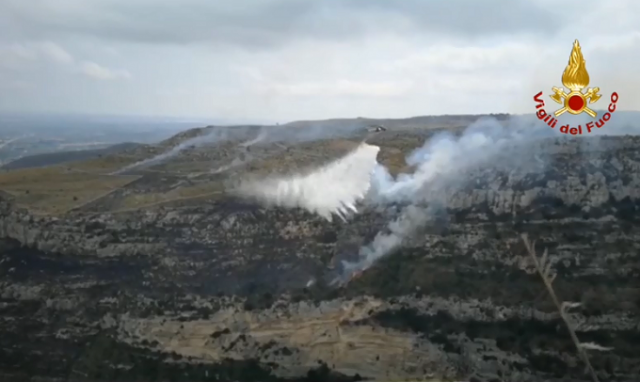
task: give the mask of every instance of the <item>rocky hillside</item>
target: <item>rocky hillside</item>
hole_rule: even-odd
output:
[[[0,166],[0,170],[11,170],[56,165],[56,164],[99,158],[106,155],[113,154],[126,150],[135,148],[141,145],[136,143],[122,143],[98,149],[56,152],[32,155],[19,158]]]
[[[463,185],[442,190],[443,210],[403,247],[342,287],[329,287],[326,282],[339,270],[338,260],[351,256],[394,218],[394,211],[365,210],[348,223],[327,221],[298,210],[265,209],[223,196],[190,202],[182,201],[123,211],[80,209],[58,216],[36,214],[17,206],[14,194],[0,198],[0,321],[0,381],[325,381],[417,379],[443,381],[590,381],[567,331],[537,275],[530,272],[519,234],[527,233],[547,249],[557,276],[553,286],[561,299],[584,304],[573,315],[579,339],[613,349],[606,352],[588,352],[601,381],[637,381],[640,376],[640,139],[636,137],[606,137],[584,143],[584,139],[545,141],[535,158],[522,154],[523,163],[532,163],[543,155],[545,164],[472,169]]]

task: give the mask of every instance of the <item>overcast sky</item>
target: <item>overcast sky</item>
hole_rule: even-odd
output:
[[[405,117],[418,115],[501,112],[521,113],[533,111],[533,94],[561,85],[560,77],[567,63],[573,40],[579,38],[591,77],[591,86],[600,86],[604,102],[612,91],[620,92],[619,106],[640,111],[640,0],[443,0],[230,0],[0,0],[0,111],[69,112],[193,116],[238,119],[254,118],[277,121],[339,117]]]

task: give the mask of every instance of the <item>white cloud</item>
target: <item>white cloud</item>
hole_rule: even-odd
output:
[[[0,45],[0,68],[13,69],[18,69],[27,62],[35,60],[38,57],[37,52],[24,44],[12,43],[13,44]]]
[[[68,52],[58,45],[52,42],[44,42],[39,46],[40,50],[45,56],[54,61],[59,63],[66,64],[71,64],[75,61],[73,57]]]
[[[128,79],[132,77],[130,73],[126,70],[118,69],[110,69],[93,62],[84,61],[80,65],[80,69],[82,73],[89,77],[100,80]]]
[[[538,53],[542,47],[534,41],[527,41],[517,42],[508,41],[483,47],[468,43],[438,44],[415,51],[410,51],[398,58],[390,58],[389,63],[389,68],[398,71],[410,70],[464,72],[519,70],[523,64],[528,65],[534,64],[539,57]]]
[[[128,79],[132,77],[129,71],[122,69],[112,69],[96,63],[92,61],[79,61],[70,53],[58,44],[48,41],[43,42],[35,42],[15,43],[0,45],[0,68],[5,68],[13,70],[25,70],[26,64],[38,62],[45,64],[49,62],[65,66],[90,78],[98,80],[105,80]]]
[[[0,45],[0,60],[7,62],[11,62],[17,65],[29,61],[33,61],[39,59],[46,59],[63,64],[71,64],[74,62],[74,58],[68,52],[58,45],[52,42],[43,42],[39,43],[27,42],[22,42],[20,43],[12,43]]]
[[[15,43],[4,47],[3,51],[3,55],[6,54],[10,57],[14,59],[23,60],[32,60],[37,58],[37,52],[25,44],[21,44]]]

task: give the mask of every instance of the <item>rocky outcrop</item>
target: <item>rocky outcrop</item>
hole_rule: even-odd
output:
[[[613,348],[607,352],[589,352],[601,380],[636,381],[640,373],[640,228],[638,224],[640,201],[640,139],[633,137],[543,142],[542,148],[521,154],[518,166],[503,161],[465,173],[465,182],[446,183],[427,204],[444,208],[398,250],[343,287],[329,287],[326,282],[336,271],[336,260],[351,256],[398,215],[394,210],[367,209],[347,223],[326,221],[297,210],[264,209],[229,199],[115,214],[74,213],[60,218],[33,216],[4,199],[0,203],[0,235],[5,239],[0,261],[1,281],[0,372],[5,380],[46,377],[50,380],[215,380],[224,381],[397,379],[402,378],[493,381],[589,380],[567,332],[537,275],[529,271],[519,234],[526,232],[548,250],[557,276],[554,286],[561,300],[583,302],[573,317],[580,340]]]

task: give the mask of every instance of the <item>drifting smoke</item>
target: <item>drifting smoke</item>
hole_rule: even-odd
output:
[[[377,202],[382,203],[415,202],[425,198],[430,199],[432,195],[427,188],[433,185],[437,181],[461,179],[462,175],[467,172],[470,167],[485,163],[514,145],[521,145],[526,142],[530,142],[531,134],[527,133],[522,124],[514,126],[503,127],[494,119],[487,118],[479,120],[467,128],[463,134],[459,137],[447,132],[438,134],[425,143],[422,147],[409,154],[406,159],[406,163],[416,169],[413,174],[399,174],[395,180],[381,164],[377,166],[373,177],[374,186],[372,198]]]
[[[180,143],[169,150],[156,156],[126,166],[112,173],[112,175],[117,175],[136,169],[141,169],[162,163],[180,154],[181,152],[190,147],[199,147],[203,145],[224,141],[230,138],[229,129],[214,129],[209,133],[202,136],[197,136]]]
[[[471,170],[487,168],[513,170],[518,169],[543,171],[547,163],[543,155],[542,146],[549,142],[546,138],[578,139],[578,137],[564,137],[556,130],[542,127],[537,119],[530,116],[514,116],[503,125],[491,118],[483,118],[470,125],[459,138],[446,132],[434,136],[421,147],[408,155],[405,161],[416,169],[412,174],[401,174],[393,178],[384,166],[378,164],[373,172],[371,189],[366,201],[380,208],[391,205],[405,205],[398,218],[389,223],[385,230],[377,234],[371,243],[361,248],[356,261],[342,261],[342,274],[332,282],[342,283],[371,266],[381,258],[392,253],[427,225],[438,222],[439,212],[443,210],[452,194],[469,183]],[[639,130],[630,118],[635,115],[622,112],[614,116],[619,118],[606,125],[607,130],[594,131],[594,135],[621,135],[638,134]],[[598,149],[599,139],[582,141],[586,150]],[[576,126],[581,120],[566,118],[567,123]]]
[[[264,157],[261,158],[257,156],[252,155],[249,151],[249,147],[253,146],[266,140],[269,136],[268,131],[269,133],[268,127],[262,127],[256,137],[252,139],[243,142],[238,145],[238,147],[242,148],[243,152],[237,156],[229,163],[228,163],[210,171],[211,174],[218,174],[247,164],[257,159],[264,159]]]
[[[354,134],[359,135],[370,123],[365,120],[329,120],[327,121],[304,121],[294,122],[282,125],[272,126],[264,126],[260,131],[255,139],[246,143],[248,145],[259,143],[288,142],[292,143],[313,141],[325,139],[346,138],[353,136]]]
[[[354,262],[342,261],[342,274],[336,278],[331,282],[334,284],[342,283],[349,280],[352,275],[359,273],[369,268],[379,259],[386,255],[391,253],[402,245],[406,239],[423,227],[429,221],[430,217],[435,215],[433,209],[409,205],[404,209],[400,218],[391,222],[388,226],[388,233],[378,233],[371,243],[361,248],[358,255],[358,260]]]
[[[294,143],[341,137],[348,137],[360,131],[369,124],[365,121],[352,121],[341,123],[330,121],[305,121],[273,126],[261,126],[257,136],[239,144],[240,147],[245,148],[261,143],[287,142]],[[199,147],[220,142],[242,139],[246,139],[247,134],[254,130],[259,126],[219,126],[214,128],[207,134],[189,139],[161,154],[126,166],[112,173],[112,175],[120,174],[133,170],[147,168],[164,162],[178,155],[189,147]],[[250,156],[249,158],[236,158],[230,163],[212,171],[212,173],[219,173],[260,158]]]
[[[375,208],[385,209],[391,206],[402,206],[398,217],[390,222],[370,243],[359,250],[356,261],[342,261],[342,275],[332,281],[337,284],[346,281],[353,275],[369,268],[381,258],[392,253],[428,225],[439,223],[440,216],[453,194],[468,184],[472,170],[487,168],[509,170],[543,171],[547,163],[542,147],[547,141],[543,138],[578,139],[596,136],[638,134],[637,113],[618,112],[605,127],[583,136],[565,136],[541,123],[535,116],[511,116],[509,120],[501,123],[492,118],[482,118],[471,125],[459,136],[445,132],[436,135],[406,157],[406,163],[416,170],[410,174],[401,174],[394,178],[385,167],[377,162],[378,147],[363,145],[356,151],[333,163],[307,175],[245,183],[240,189],[240,193],[264,203],[288,207],[301,207],[329,219],[334,213],[344,219],[348,210],[355,212],[355,204],[366,193],[363,201]],[[563,115],[558,120],[558,127],[568,122],[572,127],[589,122],[589,118]],[[261,133],[251,143],[280,139],[286,130],[279,130],[274,135]],[[328,133],[310,130],[298,140],[312,140]],[[600,143],[596,140],[584,140],[587,152],[597,148]]]
[[[321,216],[331,221],[334,214],[345,220],[349,214],[357,212],[356,204],[365,198],[370,188],[372,174],[377,162],[376,157],[381,148],[363,143],[355,150],[343,157],[322,167],[317,170],[305,175],[297,175],[281,178],[271,178],[256,180],[245,180],[234,190],[237,195],[255,200],[265,205],[274,205],[291,208],[299,207]]]
[[[482,118],[472,125],[459,137],[446,132],[435,136],[418,149],[408,155],[405,161],[416,169],[412,174],[401,174],[394,178],[385,167],[377,162],[379,147],[363,144],[356,150],[342,158],[306,175],[295,175],[288,178],[265,179],[245,181],[234,191],[240,196],[253,199],[263,204],[292,208],[299,207],[329,219],[335,214],[344,220],[348,212],[357,212],[355,205],[361,200],[371,205],[383,208],[390,205],[405,205],[397,219],[392,221],[384,232],[380,232],[371,243],[361,249],[355,262],[343,262],[343,275],[336,280],[343,281],[353,273],[367,269],[379,259],[391,253],[437,216],[439,207],[446,205],[448,195],[452,188],[463,186],[469,169],[490,165],[504,155],[519,146],[532,148],[531,141],[554,135],[555,131],[541,130],[537,119],[526,117],[513,117],[505,127],[493,118]],[[509,158],[509,164],[514,166],[518,164],[539,166],[545,162],[537,156],[533,162],[525,156]]]
[[[317,140],[331,136],[328,131],[319,129],[317,125],[313,125],[308,128],[300,128],[296,129],[290,126],[262,126],[255,138],[244,141],[237,146],[244,150],[230,162],[215,169],[211,170],[211,174],[218,174],[240,166],[245,165],[257,159],[263,159],[266,157],[254,156],[249,152],[249,148],[255,145],[269,143],[300,142]],[[347,135],[352,132],[352,129],[341,130],[341,135]],[[285,145],[280,147],[286,149]]]
[[[248,155],[243,158],[237,157],[232,160],[232,162],[228,163],[210,171],[211,174],[218,174],[229,170],[246,164],[256,159],[252,156]]]
[[[356,261],[342,261],[342,274],[333,280],[333,284],[346,282],[354,275],[366,270],[381,258],[394,252],[427,225],[437,223],[439,215],[454,191],[463,187],[468,182],[470,170],[486,167],[495,167],[498,162],[502,164],[506,163],[513,168],[517,166],[534,166],[539,167],[545,163],[531,151],[536,147],[534,142],[551,134],[537,130],[534,119],[513,117],[504,126],[493,118],[483,118],[470,125],[459,137],[446,132],[435,135],[421,147],[408,155],[405,161],[416,170],[410,174],[399,174],[396,178],[392,177],[385,167],[379,164],[375,168],[372,179],[372,187],[367,199],[370,204],[382,207],[392,205],[403,205],[398,218],[390,222],[384,231],[379,232],[369,244],[361,248]],[[520,156],[511,156],[516,149]],[[527,150],[534,156],[524,155]]]
[[[262,128],[261,128],[257,136],[254,138],[248,141],[246,141],[240,144],[241,147],[247,148],[263,141],[268,138],[268,129],[264,127]]]

